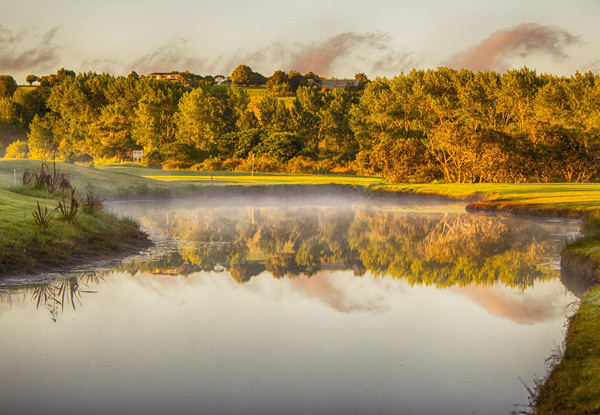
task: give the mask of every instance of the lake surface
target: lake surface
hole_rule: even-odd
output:
[[[231,198],[227,199],[116,203],[106,206],[112,211],[137,217],[158,245],[135,257],[61,274],[32,277],[24,281],[2,280],[0,288],[0,414],[97,414],[507,414],[528,402],[527,386],[545,374],[545,361],[563,341],[566,319],[576,298],[559,280],[558,260],[566,241],[579,235],[580,222],[465,214],[464,204],[437,202],[432,199],[364,200],[359,197],[297,198],[283,200]]]

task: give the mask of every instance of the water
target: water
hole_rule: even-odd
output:
[[[0,368],[0,414],[60,413],[233,414],[505,414],[527,403],[527,386],[545,373],[545,360],[563,340],[566,317],[575,298],[560,282],[557,264],[565,241],[576,236],[581,225],[575,221],[550,221],[466,214],[463,205],[434,202],[430,199],[375,203],[357,198],[291,198],[281,203],[270,200],[224,199],[112,204],[109,209],[137,217],[159,244],[141,255],[85,270],[85,275],[73,273],[3,285],[0,289]]]

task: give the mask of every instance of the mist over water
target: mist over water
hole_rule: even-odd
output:
[[[356,195],[233,197],[107,204],[111,211],[136,218],[158,244],[140,255],[76,275],[27,284],[0,286],[0,330],[8,335],[0,337],[0,366],[7,375],[0,380],[0,412],[5,413],[89,413],[362,414],[366,413],[403,414],[508,413],[528,399],[520,378],[531,386],[536,376],[544,375],[544,360],[563,339],[565,318],[575,297],[560,283],[558,263],[565,242],[579,233],[578,221],[553,221],[466,214],[463,204],[437,198],[371,199]]]

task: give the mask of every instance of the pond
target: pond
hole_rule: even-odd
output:
[[[329,197],[242,198],[115,203],[107,207],[114,212],[136,217],[157,245],[142,253],[122,260],[56,274],[0,282],[0,368],[0,414],[60,413],[65,414],[189,414],[193,413],[260,414],[506,414],[528,403],[528,388],[547,371],[545,364],[563,341],[566,320],[577,298],[560,282],[559,259],[566,242],[579,234],[580,222],[467,214],[463,204],[427,198],[380,200],[333,196]]]

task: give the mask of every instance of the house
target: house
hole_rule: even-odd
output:
[[[348,87],[356,87],[359,85],[357,79],[321,79],[317,82],[314,80],[307,80],[307,86],[317,86],[324,87],[330,89],[344,89]]]
[[[180,83],[187,87],[191,86],[190,80],[185,77],[180,73],[176,71],[172,71],[174,72],[162,73],[158,72],[147,75],[147,77],[151,79],[162,80],[166,80]]]

